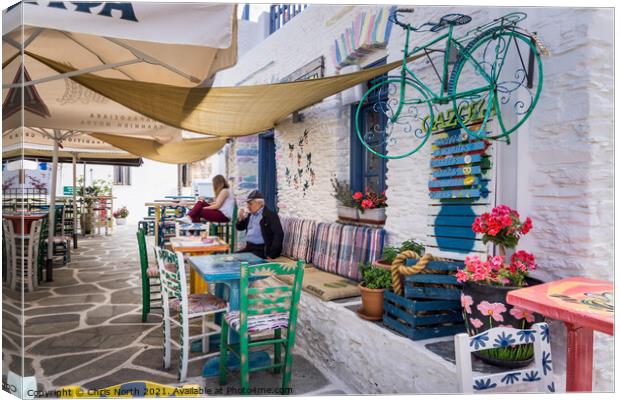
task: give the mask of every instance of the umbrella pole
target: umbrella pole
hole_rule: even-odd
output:
[[[50,194],[49,220],[48,227],[48,250],[46,268],[46,281],[49,282],[53,281],[53,248],[54,244],[53,239],[55,232],[55,216],[56,194],[58,159],[59,144],[60,136],[58,131],[54,129],[54,140],[52,166],[52,178]]]
[[[73,181],[73,188],[72,192],[73,200],[73,245],[74,249],[78,249],[77,221],[77,199],[76,195],[77,187],[76,183],[77,165],[76,166],[77,161],[77,157],[75,153],[73,153],[72,163]]]

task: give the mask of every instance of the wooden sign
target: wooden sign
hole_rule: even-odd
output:
[[[315,79],[324,77],[324,57],[320,56],[280,80],[280,82],[302,81],[304,80]]]

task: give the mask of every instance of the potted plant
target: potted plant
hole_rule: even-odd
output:
[[[113,212],[113,217],[115,218],[117,226],[118,225],[125,225],[126,223],[126,219],[129,213],[127,208],[128,207],[124,206],[123,207]]]
[[[78,187],[76,195],[80,197],[83,205],[80,217],[80,226],[81,224],[83,234],[90,234],[90,230],[91,228],[93,215],[92,214],[92,207],[95,197],[109,195],[111,194],[111,186],[110,182],[104,179],[95,179],[90,186],[84,186],[84,176],[80,176],[77,180]]]
[[[381,259],[374,262],[373,265],[380,268],[389,269],[397,256],[401,253],[405,251],[414,251],[420,256],[424,255],[425,250],[424,246],[417,242],[411,239],[404,242],[399,246],[392,246],[388,245],[384,246],[382,254]]]
[[[358,315],[363,318],[369,320],[381,320],[383,315],[384,290],[392,287],[392,281],[390,271],[382,268],[378,268],[370,264],[365,264],[361,263],[359,266],[362,280],[358,286],[361,292],[362,304],[362,308],[358,310]]]
[[[507,206],[501,205],[475,219],[472,228],[474,232],[483,234],[483,243],[491,242],[499,248],[499,255],[490,256],[484,261],[477,256],[469,256],[465,258],[464,268],[457,272],[457,281],[463,283],[461,301],[465,323],[470,335],[475,335],[493,327],[506,326],[522,329],[529,329],[534,323],[543,321],[544,317],[510,305],[506,302],[506,296],[509,291],[540,282],[528,276],[536,267],[534,255],[523,250],[516,251],[507,263],[505,248],[516,248],[520,238],[532,229],[532,221],[528,217],[522,223],[518,213]],[[521,367],[529,364],[533,356],[532,344],[486,350],[475,353],[476,356],[491,364],[507,367]]]
[[[335,178],[332,178],[331,181],[334,192],[332,196],[336,199],[338,203],[337,207],[338,217],[345,220],[359,220],[358,211],[351,195],[350,185],[346,182],[342,182]]]
[[[386,221],[385,207],[387,206],[385,192],[378,194],[368,190],[364,193],[358,191],[351,196],[356,206],[360,212],[359,219],[363,222],[378,224],[382,224]]]

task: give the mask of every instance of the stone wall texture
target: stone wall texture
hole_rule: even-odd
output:
[[[539,269],[534,276],[546,280],[581,275],[600,279],[613,280],[613,95],[613,9],[446,7],[416,7],[413,21],[422,23],[452,12],[468,13],[474,20],[464,30],[513,11],[527,12],[528,18],[520,24],[540,37],[551,53],[544,60],[544,88],[535,112],[512,138],[511,146],[501,146],[496,163],[502,174],[513,178],[498,182],[497,201],[516,207],[522,215],[532,216],[535,229],[521,241],[520,247],[536,254]],[[336,202],[331,196],[330,177],[347,179],[349,174],[350,106],[342,104],[338,94],[302,111],[306,120],[293,124],[291,116],[275,126],[278,161],[288,156],[287,143],[297,140],[306,128],[310,134],[307,150],[311,151],[316,177],[314,185],[304,194],[286,184],[284,163],[278,162],[278,206],[282,215],[332,222],[336,217]],[[325,55],[325,76],[336,73],[329,54],[332,41],[349,25],[358,12],[370,10],[375,7],[327,6],[312,5],[242,57],[236,67],[220,74],[217,84],[232,85],[251,76],[244,84],[275,82],[319,56]],[[388,208],[385,228],[388,232],[388,242],[397,243],[409,238],[424,240],[427,222],[430,145],[409,157],[388,162],[387,185]],[[608,356],[613,349],[612,338],[596,334],[594,388],[597,392],[613,390],[613,359]],[[387,49],[375,52],[361,62],[362,67],[386,54],[388,62],[400,59],[404,38],[403,31],[394,28]],[[565,333],[561,324],[553,324],[555,371],[565,370]],[[428,63],[415,62],[414,67],[424,80],[434,74]],[[427,33],[412,37],[418,44],[430,37]],[[337,370],[336,355],[326,365]]]

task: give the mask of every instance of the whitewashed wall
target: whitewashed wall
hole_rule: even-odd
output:
[[[126,205],[129,211],[128,222],[136,223],[146,215],[145,202],[163,198],[165,196],[177,194],[177,166],[144,159],[143,165],[139,167],[131,167],[131,185],[113,185],[114,210]],[[113,175],[113,166],[91,165],[86,164],[86,184],[89,185],[93,179],[106,179],[111,180]],[[62,177],[59,181],[59,195],[62,195],[62,186],[72,186],[72,164],[60,164]],[[77,177],[83,175],[83,165],[77,164]]]
[[[612,55],[613,11],[609,9],[530,8],[416,7],[413,21],[422,23],[452,12],[466,13],[474,19],[467,29],[513,11],[525,11],[529,16],[521,25],[539,35],[552,54],[544,59],[544,88],[535,112],[513,137],[511,146],[500,146],[498,159],[502,175],[516,177],[499,183],[498,202],[508,204],[534,219],[534,230],[522,240],[520,247],[534,252],[540,268],[536,276],[545,280],[578,275],[613,280],[613,203],[613,60]],[[331,196],[330,176],[348,179],[350,120],[349,106],[342,107],[337,94],[304,111],[305,122],[293,124],[290,117],[276,126],[276,142],[278,146],[278,203],[281,214],[331,222],[336,218],[335,201]],[[321,55],[326,56],[325,75],[335,74],[329,54],[332,40],[347,27],[358,12],[372,7],[330,6],[311,5],[305,11],[243,56],[236,67],[219,75],[217,85],[229,85],[247,79],[244,84],[274,82]],[[401,160],[388,162],[387,185],[388,204],[386,228],[389,242],[397,243],[405,239],[422,237],[426,230],[430,149],[429,144],[412,156]],[[287,143],[297,140],[305,128],[311,132],[308,147],[312,151],[317,181],[305,197],[285,184],[282,158],[287,156]],[[603,335],[596,335],[594,387],[597,391],[613,390],[612,339]],[[378,53],[363,61],[363,66],[386,53],[389,62],[400,58],[404,39],[401,29],[394,29],[386,52]],[[553,324],[555,369],[564,371],[565,334],[561,324]],[[416,64],[424,77],[433,72],[425,64]],[[425,34],[412,36],[418,44],[429,36]]]

